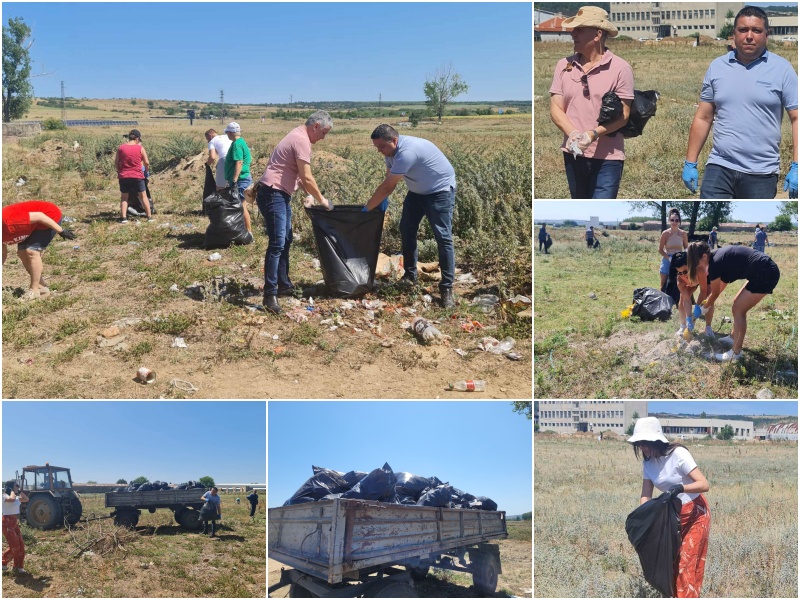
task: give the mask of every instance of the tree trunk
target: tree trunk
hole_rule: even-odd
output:
[[[667,226],[667,202],[662,200],[661,205],[661,231],[665,231],[668,227]]]
[[[699,207],[699,201],[692,201],[692,210],[691,214],[690,225],[688,234],[690,238],[694,234],[697,218]]]

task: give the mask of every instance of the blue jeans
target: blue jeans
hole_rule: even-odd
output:
[[[439,263],[442,274],[439,289],[452,289],[454,279],[455,263],[454,246],[452,236],[452,217],[455,201],[455,188],[425,195],[408,192],[405,198],[399,227],[400,229],[405,273],[405,277],[417,281],[417,237],[419,226],[423,216],[427,217],[438,246]]]
[[[700,193],[700,199],[773,199],[776,195],[779,174],[748,174],[715,164],[708,164],[702,178]]]
[[[289,279],[289,252],[293,237],[292,230],[292,219],[291,196],[285,192],[262,185],[258,191],[256,200],[260,211],[264,219],[269,242],[265,255],[265,278],[264,295],[277,295],[279,288],[290,288],[294,286]]]
[[[581,156],[575,157],[569,153],[563,153],[566,172],[570,193],[572,199],[616,199],[623,171],[624,161],[620,160],[611,160],[588,158]]]
[[[252,183],[252,177],[248,177],[246,178],[240,178],[236,183],[235,188],[238,194],[238,198],[240,202],[244,202],[244,192]]]

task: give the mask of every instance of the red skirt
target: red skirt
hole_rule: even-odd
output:
[[[680,513],[681,533],[682,541],[678,566],[676,576],[676,598],[699,598],[703,581],[710,528],[711,516],[705,499],[702,493],[692,501],[683,505]]]

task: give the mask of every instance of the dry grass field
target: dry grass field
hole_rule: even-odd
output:
[[[44,254],[45,277],[54,295],[31,303],[19,301],[29,280],[13,248],[3,270],[3,397],[181,398],[191,394],[169,383],[174,379],[190,382],[206,398],[434,397],[443,395],[449,381],[480,378],[490,382],[486,398],[529,398],[531,386],[531,320],[501,308],[488,314],[470,303],[479,294],[495,294],[503,300],[519,294],[531,297],[531,115],[447,118],[441,126],[425,122],[401,132],[431,139],[451,158],[459,179],[454,222],[456,265],[461,274],[473,273],[475,282],[456,285],[457,309],[442,310],[425,295],[439,296],[435,281],[410,292],[388,281],[366,299],[386,303],[372,315],[361,305],[345,309],[341,300],[325,297],[312,259],[318,255],[309,220],[294,200],[294,240],[290,259],[292,280],[302,289],[303,305],[313,296],[316,308],[306,324],[256,311],[262,297],[264,252],[268,243],[262,218],[253,210],[254,244],[221,250],[222,260],[211,262],[202,246],[208,219],[200,215],[205,159],[204,131],[219,121],[149,120],[147,109],[121,101],[95,101],[104,109],[67,117],[138,119],[143,141],[154,168],[150,186],[157,212],[154,222],[118,223],[119,195],[112,157],[127,127],[91,127],[48,132],[33,138],[3,140],[3,204],[38,198],[58,203],[78,236],[74,242],[56,238]],[[337,120],[331,133],[315,147],[312,168],[322,191],[337,204],[363,204],[382,180],[386,168],[368,138],[377,120]],[[253,153],[252,174],[259,179],[275,144],[299,122],[269,119],[264,123],[248,112],[239,121]],[[412,311],[439,322],[440,329],[453,338],[449,345],[421,347],[403,326]],[[402,183],[392,196],[386,217],[381,250],[388,254],[400,253],[399,221],[405,188]],[[482,337],[514,337],[523,360],[516,362],[476,349]],[[436,244],[425,223],[420,231],[420,261],[437,261]],[[119,322],[124,341],[112,347],[98,346],[98,334]],[[152,386],[138,385],[133,378],[141,365],[158,373]],[[201,298],[186,291],[196,283],[208,291],[222,283],[223,292]],[[58,109],[34,107],[29,117],[59,116]],[[468,320],[480,320],[485,329],[466,333],[460,326]],[[175,337],[183,337],[189,348],[172,347]]]
[[[2,595],[8,597],[160,598],[227,597],[262,598],[266,596],[266,525],[263,504],[259,505],[254,524],[249,521],[249,503],[235,504],[232,496],[223,495],[223,520],[215,538],[184,530],[175,522],[171,510],[159,509],[153,514],[143,510],[138,526],[132,531],[114,526],[112,519],[79,523],[70,531],[63,529],[41,531],[23,526],[23,536],[26,546],[25,575],[3,574]],[[107,515],[111,510],[103,507],[103,496],[99,494],[82,495],[83,517]],[[89,541],[103,538],[89,550],[80,553],[79,546],[86,547]]]
[[[612,41],[607,44],[610,50],[631,64],[634,74],[635,88],[639,90],[657,90],[661,93],[656,114],[647,124],[642,136],[625,140],[626,159],[618,197],[631,199],[652,198],[692,198],[681,179],[681,171],[685,157],[689,128],[695,113],[704,75],[711,61],[725,53],[725,42],[692,48],[689,44],[668,45],[664,42],[646,44],[634,41]],[[550,96],[549,91],[557,61],[573,53],[572,44],[564,42],[534,43],[534,194],[536,198],[569,198],[569,193],[561,150],[562,134],[550,119],[549,108]],[[784,113],[781,146],[781,171],[777,198],[788,198],[788,192],[782,192],[783,181],[792,160],[792,141],[790,121]],[[798,52],[797,44],[770,43],[769,50],[789,60],[797,71]],[[701,178],[712,143],[710,135],[698,161]],[[755,136],[758,124],[751,125]]]
[[[603,443],[594,439],[562,438],[552,434],[536,434],[534,441],[534,597],[660,597],[644,580],[637,554],[628,540],[624,528],[626,516],[638,506],[643,471],[628,443],[605,436]],[[796,598],[798,591],[798,492],[797,483],[798,449],[796,442],[726,442],[698,440],[685,443],[711,486],[707,497],[711,514],[710,538],[702,597],[733,598],[737,597]]]
[[[511,521],[507,523],[509,535],[507,539],[499,541],[501,562],[503,573],[499,575],[497,591],[494,597],[530,597],[532,588],[531,557],[531,520],[527,521]],[[415,582],[415,589],[418,596],[424,598],[466,598],[483,597],[472,587],[472,578],[471,574],[438,569],[433,569],[427,578],[421,582]],[[281,568],[287,568],[277,561],[269,559],[269,586],[279,582]],[[288,597],[289,587],[287,586],[277,591],[272,597]]]

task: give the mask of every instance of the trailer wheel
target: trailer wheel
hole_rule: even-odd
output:
[[[410,583],[400,581],[386,580],[378,582],[368,589],[364,596],[368,598],[379,598],[383,597],[388,598],[419,597],[418,596]]]
[[[80,501],[77,497],[70,497],[70,508],[66,517],[67,522],[71,525],[75,525],[80,519],[82,515],[82,505]]]
[[[420,581],[424,580],[427,576],[430,570],[430,566],[426,566],[422,567],[417,567],[407,568],[412,578],[416,581]]]
[[[114,518],[114,522],[116,526],[121,527],[134,528],[138,524],[139,516],[138,511],[127,511],[121,512],[117,511]]]
[[[307,589],[296,583],[292,583],[290,587],[288,597],[297,598],[314,598],[319,597]]]
[[[45,494],[38,494],[29,502],[26,512],[26,519],[29,525],[39,530],[52,529],[62,524],[62,513],[61,508],[56,499],[49,495]]]
[[[199,531],[202,527],[202,522],[199,516],[199,511],[189,507],[182,507],[175,511],[175,519],[180,525],[186,529],[194,531]]]
[[[482,594],[491,595],[495,593],[498,581],[499,567],[499,563],[498,559],[494,554],[486,553],[481,553],[476,558],[472,567],[473,582],[476,589]]]

